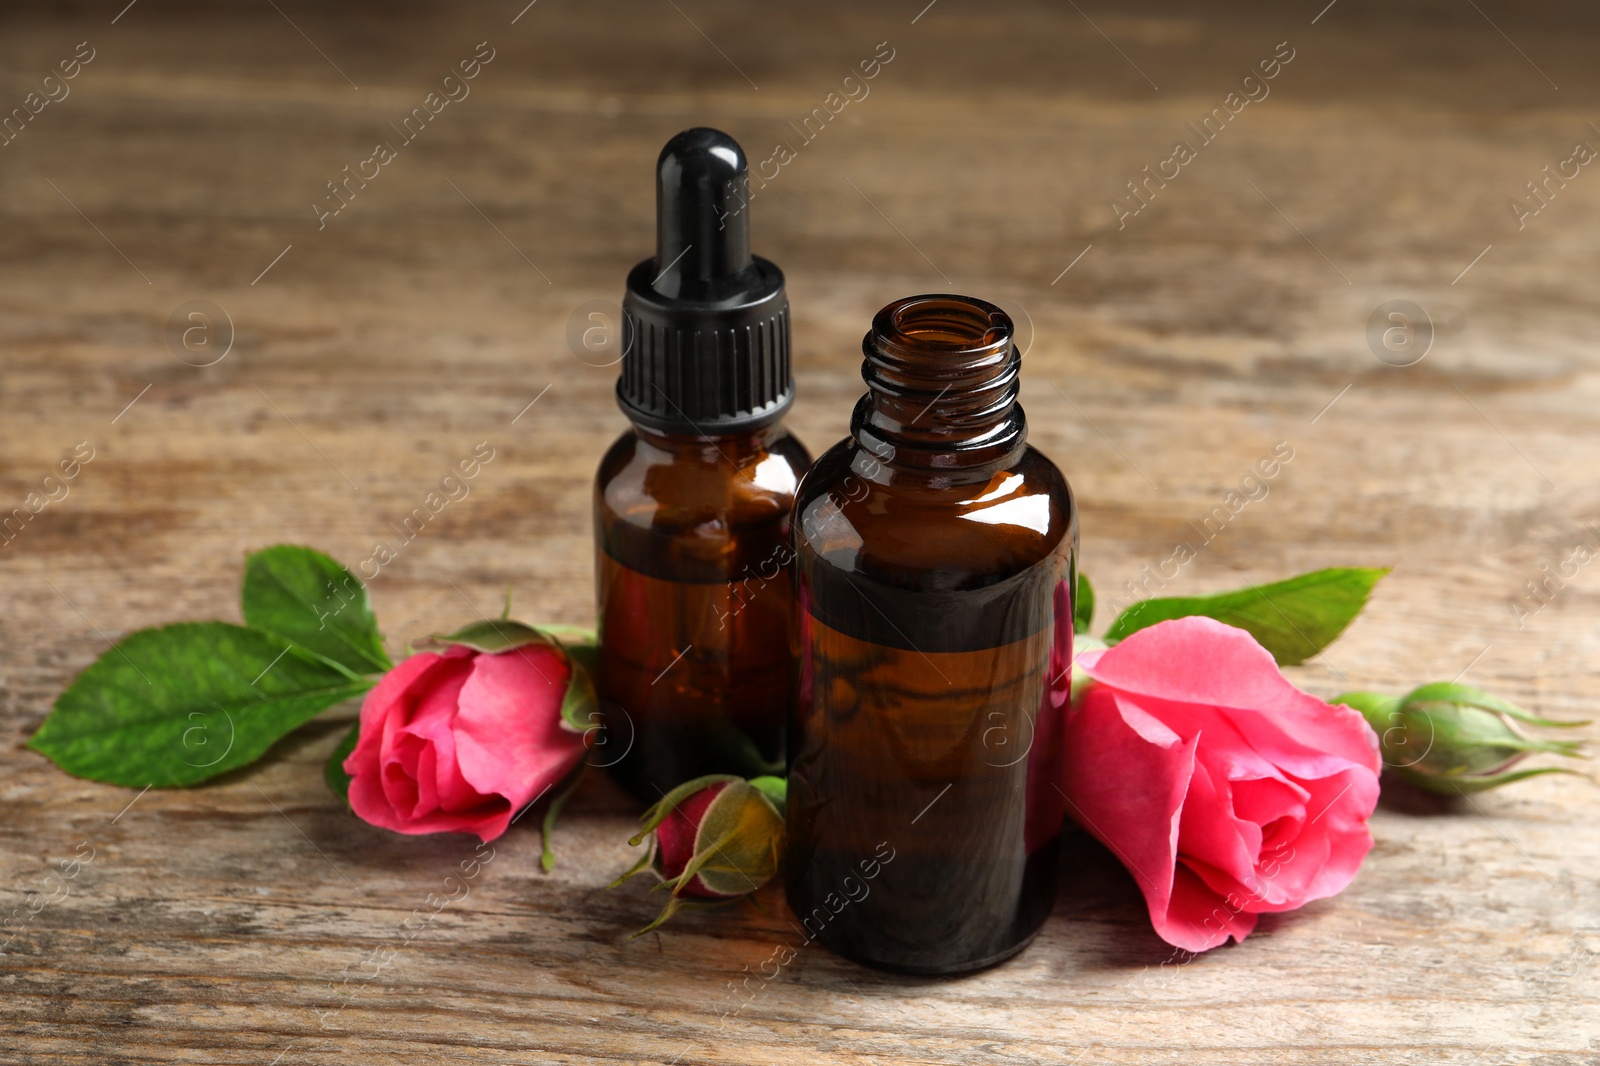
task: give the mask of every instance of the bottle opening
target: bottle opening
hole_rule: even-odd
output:
[[[1021,444],[1026,427],[1017,402],[1020,357],[1013,342],[1013,324],[1004,310],[986,301],[962,295],[932,294],[905,298],[885,306],[874,318],[872,331],[863,339],[863,377],[869,387],[851,421],[856,439],[878,457],[898,456],[904,464],[952,467],[985,461]]]
[[[1013,327],[1009,316],[997,306],[971,297],[948,295],[926,295],[908,298],[891,304],[880,313],[874,329],[881,341],[895,347],[952,354],[981,355],[1004,349],[1011,343]]]

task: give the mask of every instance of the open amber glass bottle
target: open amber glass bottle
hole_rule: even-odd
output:
[[[993,304],[962,296],[932,295],[901,300],[880,311],[864,341],[866,393],[853,412],[851,436],[821,456],[799,488],[794,518],[800,604],[797,704],[790,732],[786,870],[788,899],[808,937],[859,962],[909,973],[955,973],[994,964],[1026,946],[1052,909],[1065,800],[1060,790],[1062,721],[1069,693],[1077,521],[1070,486],[1052,462],[1026,442],[1026,420],[1017,399],[1020,361],[1008,316]]]

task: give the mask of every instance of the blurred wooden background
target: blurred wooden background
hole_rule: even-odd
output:
[[[10,513],[80,440],[94,450],[76,478],[1,548],[0,910],[9,913],[82,843],[96,856],[0,955],[0,1063],[791,1063],[1592,1063],[1600,1061],[1600,840],[1592,782],[1548,777],[1466,803],[1435,803],[1391,784],[1373,826],[1378,844],[1353,888],[1180,967],[1150,930],[1131,878],[1080,835],[1054,919],[1015,962],[960,981],[907,980],[866,971],[812,949],[750,999],[736,988],[789,932],[782,904],[695,916],[633,941],[657,900],[602,886],[627,863],[632,808],[597,775],[569,810],[553,875],[537,872],[537,833],[517,827],[460,901],[406,947],[400,925],[472,846],[461,839],[402,839],[356,822],[325,789],[320,768],[355,706],[290,737],[270,763],[193,791],[143,794],[74,780],[20,746],[73,675],[128,630],[182,618],[235,617],[242,554],[275,541],[309,542],[355,565],[481,440],[496,450],[484,473],[371,583],[391,650],[494,607],[511,584],[523,617],[579,624],[592,619],[589,478],[622,420],[611,399],[615,371],[568,341],[653,246],[651,165],[664,139],[689,124],[727,128],[758,162],[788,141],[796,154],[752,203],[755,248],[788,272],[801,397],[789,424],[818,452],[841,435],[860,385],[858,340],[880,304],[917,291],[957,290],[1002,301],[1023,324],[1031,437],[1069,473],[1083,509],[1083,564],[1107,600],[1166,558],[1280,440],[1295,457],[1165,589],[1190,594],[1337,564],[1395,565],[1364,618],[1295,680],[1320,695],[1462,677],[1548,715],[1593,716],[1599,688],[1600,563],[1566,576],[1546,607],[1517,597],[1600,537],[1596,278],[1600,175],[1570,160],[1579,141],[1600,149],[1600,14],[1580,3],[992,4],[958,0],[752,5],[700,0],[631,4],[192,4],[115,1],[9,7],[0,17],[0,112],[14,114],[0,160],[0,512]],[[314,206],[410,113],[483,43],[490,62],[322,228]],[[793,128],[883,43],[893,57],[809,144]],[[1369,345],[1368,318],[1395,299],[1423,309],[1433,333],[1399,353]],[[1274,52],[1294,55],[1210,144],[1190,132]],[[1113,202],[1182,139],[1197,155],[1120,228]],[[209,349],[179,344],[190,300],[220,307]],[[80,54],[75,78],[42,81]]]

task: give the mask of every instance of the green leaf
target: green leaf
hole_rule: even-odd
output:
[[[330,789],[348,806],[348,795],[351,777],[343,768],[343,762],[353,751],[359,739],[360,723],[356,722],[331,754],[325,766],[325,779]]]
[[[1192,616],[1209,617],[1247,631],[1283,665],[1300,664],[1333,642],[1360,612],[1376,582],[1389,572],[1389,568],[1331,568],[1300,575],[1280,582],[1206,596],[1142,600],[1125,609],[1106,634],[1107,644],[1114,644],[1141,629],[1169,619]]]
[[[183,623],[131,633],[84,670],[58,699],[51,714],[27,744],[70,773],[93,780],[134,787],[185,787],[256,761],[276,741],[328,707],[364,693],[373,682],[349,677],[345,672],[292,646],[286,639],[226,622]]]
[[[1075,634],[1084,634],[1089,632],[1095,608],[1095,596],[1091,585],[1086,575],[1079,571],[1077,575],[1076,591],[1073,603],[1074,629]]]
[[[279,635],[357,676],[387,671],[393,666],[384,650],[365,586],[347,569],[327,555],[302,546],[282,544],[252,554],[247,558],[242,591],[242,610],[245,621],[250,627]]]

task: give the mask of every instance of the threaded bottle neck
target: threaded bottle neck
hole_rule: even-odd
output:
[[[1001,308],[976,298],[953,295],[923,295],[899,300],[880,310],[863,342],[862,376],[870,389],[853,411],[852,432],[863,446],[883,459],[910,466],[950,468],[976,467],[1004,456],[1022,444],[1027,432],[1024,414],[1017,401],[1021,358],[1013,342],[1013,323]]]

